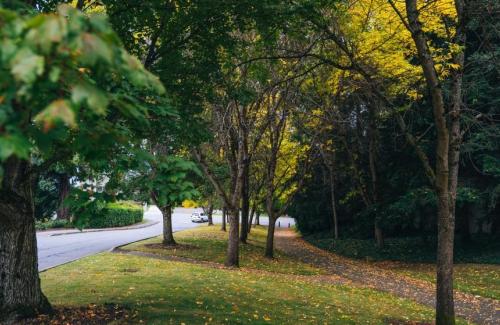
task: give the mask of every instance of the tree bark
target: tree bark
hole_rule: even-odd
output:
[[[69,175],[66,173],[64,173],[59,175],[59,206],[57,212],[57,218],[60,219],[69,220],[70,218],[69,212],[69,208],[63,205],[66,199],[69,195],[70,189],[71,188],[70,179]]]
[[[168,246],[172,246],[176,245],[176,242],[173,235],[172,222],[172,209],[170,206],[160,207],[163,217],[163,244]]]
[[[370,105],[369,112],[369,127],[368,131],[369,135],[369,167],[371,180],[372,196],[372,204],[378,204],[378,183],[376,163],[377,149],[377,139],[376,116],[376,110],[377,106],[374,104]],[[374,234],[376,245],[379,249],[383,247],[384,241],[383,232],[377,219],[378,215],[378,212],[376,212],[374,223]]]
[[[432,100],[434,120],[437,135],[435,184],[434,185],[438,201],[438,232],[436,298],[436,325],[443,325],[455,324],[455,319],[453,289],[453,249],[455,220],[454,222],[455,200],[450,194],[450,187],[457,185],[453,178],[458,176],[453,173],[450,181],[450,169],[450,159],[459,158],[457,154],[452,151],[450,156],[450,132],[447,125],[443,91],[435,68],[435,64],[419,19],[419,13],[416,0],[406,0],[406,9],[408,20],[408,26],[417,49],[419,59]],[[458,161],[456,170],[458,173]]]
[[[208,220],[208,224],[209,226],[213,225],[213,204],[210,203],[208,207],[207,214]]]
[[[260,212],[258,211],[256,212],[255,221],[255,225],[260,225]]]
[[[239,267],[239,209],[234,209],[229,211],[229,215],[230,221],[229,230],[228,247],[225,265],[232,267]]]
[[[241,200],[241,224],[240,241],[245,244],[247,241],[249,229],[248,225],[250,208],[249,185],[249,164],[244,162],[242,183]]]
[[[383,248],[384,244],[384,239],[383,232],[380,226],[378,221],[375,221],[374,224],[374,234],[377,248]]]
[[[255,211],[255,206],[254,204],[250,212],[250,216],[248,222],[248,228],[247,226],[248,233],[250,233],[252,225],[254,219]]]
[[[226,231],[226,221],[227,209],[224,207],[222,210],[222,220],[221,229],[222,231]]]
[[[3,164],[4,176],[0,192],[0,322],[13,323],[20,319],[35,316],[41,312],[51,312],[51,306],[41,290],[38,269],[37,244],[36,240],[33,197],[29,162],[20,160],[16,158],[10,158]]]
[[[329,167],[330,185],[330,190],[331,198],[332,212],[334,231],[334,240],[338,239],[338,222],[336,206],[335,192],[334,175],[333,168]]]
[[[275,228],[276,218],[273,216],[269,215],[269,224],[268,229],[266,242],[265,257],[269,258],[273,258],[274,254],[274,238]]]

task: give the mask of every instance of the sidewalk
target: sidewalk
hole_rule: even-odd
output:
[[[155,225],[159,223],[159,221],[150,220],[146,218],[143,222],[129,226],[119,227],[104,228],[86,229],[81,230],[74,228],[69,229],[51,230],[47,230],[37,231],[37,233],[49,236],[59,236],[75,234],[84,233],[96,232],[109,231],[113,231],[128,230],[146,228]]]
[[[301,239],[293,230],[283,229],[276,231],[276,248],[301,261],[325,269],[329,274],[338,276],[353,281],[353,283],[391,293],[398,296],[411,299],[419,303],[433,307],[435,306],[435,286],[428,282],[412,279],[368,264],[363,262],[347,258],[322,250]],[[500,301],[455,291],[455,306],[457,316],[479,324],[500,324]]]

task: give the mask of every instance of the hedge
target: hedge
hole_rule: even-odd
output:
[[[71,221],[62,219],[57,219],[55,220],[37,220],[35,224],[36,231],[37,230],[42,230],[57,229],[68,228],[72,227]]]
[[[142,222],[143,218],[143,210],[142,206],[133,202],[127,201],[119,201],[121,202],[108,203],[104,209],[103,209],[96,215],[89,220],[88,228],[102,228],[117,227],[126,226]]]

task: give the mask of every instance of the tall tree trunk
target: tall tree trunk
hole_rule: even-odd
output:
[[[173,235],[172,222],[172,209],[170,206],[160,207],[163,217],[163,244],[168,246],[172,246],[176,245],[176,243]]]
[[[51,312],[51,306],[41,290],[38,269],[37,244],[36,240],[33,197],[29,162],[20,160],[16,158],[9,158],[3,165],[4,175],[0,192],[0,322],[12,323],[22,318],[33,316],[41,312]]]
[[[63,205],[66,199],[69,195],[70,189],[71,188],[70,179],[69,175],[66,173],[64,173],[59,175],[59,206],[57,212],[57,218],[60,219],[69,220],[70,218],[69,212],[69,208]]]
[[[275,228],[276,218],[272,215],[270,213],[269,218],[269,223],[266,242],[265,257],[269,258],[273,258],[274,254],[274,238]]]
[[[255,225],[260,225],[260,212],[257,210],[255,218]]]
[[[380,226],[378,221],[376,220],[375,219],[374,226],[374,234],[377,248],[383,248],[384,244],[384,238],[382,229]]]
[[[249,164],[245,162],[243,168],[244,168],[242,180],[241,197],[241,225],[240,240],[242,243],[246,243],[248,236],[249,229],[248,225],[250,208],[249,185]]]
[[[453,289],[453,257],[455,200],[458,171],[458,147],[450,149],[450,136],[455,137],[455,131],[459,131],[458,112],[460,107],[453,103],[451,110],[451,130],[448,130],[444,97],[441,84],[435,68],[435,64],[419,19],[419,13],[416,0],[405,0],[408,20],[408,26],[417,49],[419,59],[432,100],[434,120],[437,136],[435,178],[434,185],[438,200],[438,232],[436,298],[436,325],[448,325],[455,324],[455,319]],[[457,0],[456,2],[459,25],[457,31],[457,40],[460,46],[465,37],[459,34],[463,32],[462,27],[463,1]],[[454,96],[458,94],[461,98],[461,76],[458,80],[455,75],[452,92]],[[458,137],[451,140],[451,147],[458,145]],[[463,67],[463,55],[462,62]]]
[[[247,226],[248,233],[250,233],[254,217],[255,213],[255,203],[252,207],[251,211],[250,212],[250,216],[248,222],[248,228]]]
[[[222,231],[226,231],[226,221],[227,213],[227,209],[224,207],[222,210],[222,220],[221,229]]]
[[[454,232],[454,221],[451,213],[449,195],[447,187],[442,184],[449,181],[446,173],[441,176],[438,174],[436,180],[441,186],[438,191],[438,236],[437,259],[437,283],[436,310],[436,324],[441,325],[455,324],[453,289],[453,254]]]
[[[209,203],[208,210],[207,209],[208,224],[209,226],[213,225],[213,204],[211,203]]]
[[[378,182],[376,165],[377,147],[377,140],[376,117],[376,105],[370,105],[369,114],[369,165],[371,181],[372,195],[372,203],[376,205],[378,202]],[[376,244],[379,249],[383,247],[384,243],[383,231],[377,219],[379,213],[377,212],[375,217],[374,224],[374,235]]]
[[[230,220],[228,242],[228,247],[225,265],[233,267],[239,267],[239,210],[234,208],[229,211],[229,216]]]
[[[330,185],[330,190],[331,198],[332,212],[334,231],[334,240],[338,239],[338,222],[336,206],[335,191],[335,187],[334,180],[335,182],[333,168],[329,167]]]

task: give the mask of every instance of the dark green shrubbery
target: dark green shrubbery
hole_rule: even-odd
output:
[[[334,241],[331,232],[322,232],[305,236],[305,239],[314,245],[341,255],[353,258],[377,261],[389,260],[407,262],[416,262],[435,263],[436,259],[436,239],[434,235],[425,240],[420,237],[409,237],[387,238],[384,247],[380,249],[375,246],[374,242],[370,239],[348,238],[341,238]],[[465,243],[459,235],[455,243],[455,254],[454,258],[456,263],[479,263],[496,264],[500,263],[500,242],[497,238],[489,236],[477,236]]]
[[[68,220],[61,219],[57,219],[55,220],[37,220],[36,223],[36,230],[61,229],[59,228],[70,228],[72,227],[72,223]]]
[[[126,226],[141,222],[143,219],[143,210],[142,206],[130,201],[123,201],[119,202],[109,203],[102,210],[90,219],[87,228],[105,228]]]

